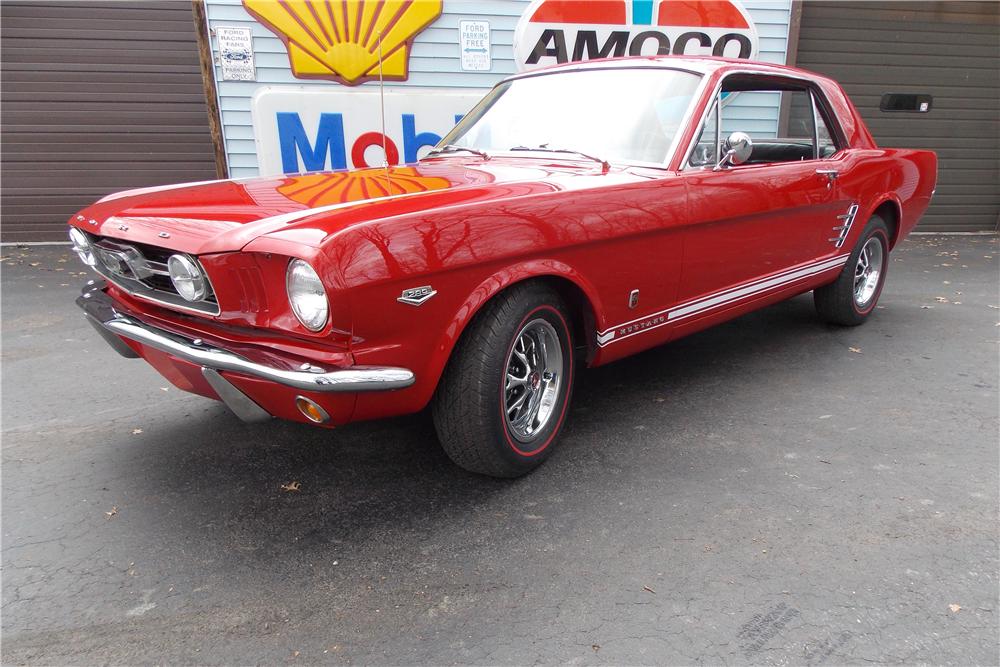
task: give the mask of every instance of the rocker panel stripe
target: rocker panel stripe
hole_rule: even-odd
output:
[[[615,326],[597,333],[597,344],[602,347],[622,339],[720,308],[730,305],[735,302],[780,288],[812,275],[844,266],[849,255],[845,254],[837,257],[821,260],[805,266],[788,270],[774,276],[756,279],[745,284],[691,300],[670,308],[653,313]],[[617,335],[620,330],[642,323],[649,323],[625,334]]]

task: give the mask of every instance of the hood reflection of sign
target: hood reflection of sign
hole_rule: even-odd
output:
[[[758,55],[759,36],[750,16],[738,0],[534,0],[519,20],[514,37],[515,59],[520,70],[527,70],[559,63],[611,57],[646,55],[708,55],[752,59]]]

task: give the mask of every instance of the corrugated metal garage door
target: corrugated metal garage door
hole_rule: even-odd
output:
[[[935,150],[939,157],[939,183],[935,199],[920,225],[921,231],[995,231],[1000,221],[1000,13],[1000,2],[822,2],[810,0],[803,2],[796,64],[831,76],[840,82],[858,107],[879,144],[888,147],[917,147]],[[933,110],[927,114],[879,112],[880,95],[887,92],[927,93],[934,96]]]
[[[2,52],[2,222],[0,226],[3,241],[65,240],[65,221],[76,210],[110,192],[133,187],[215,178],[215,165],[190,2],[97,2],[89,0],[50,2],[4,0],[0,6],[0,48]]]

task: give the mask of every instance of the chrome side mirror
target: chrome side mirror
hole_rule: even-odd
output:
[[[736,131],[729,135],[723,145],[724,154],[712,171],[718,171],[728,166],[736,166],[744,163],[750,158],[753,147],[753,143],[749,135],[743,132]]]

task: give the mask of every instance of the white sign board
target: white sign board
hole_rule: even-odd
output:
[[[218,43],[223,80],[244,81],[256,81],[256,74],[251,29],[244,27],[216,27],[215,32]]]
[[[387,152],[389,164],[412,163],[427,153],[481,98],[485,91],[455,92],[446,90],[385,88],[385,154],[383,148],[380,94],[377,88],[353,89],[282,86],[259,88],[252,98],[251,111],[260,175],[269,175],[337,169],[381,166]]]
[[[488,71],[492,70],[490,24],[486,21],[462,20],[459,24],[461,59],[461,66],[463,71]]]

